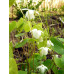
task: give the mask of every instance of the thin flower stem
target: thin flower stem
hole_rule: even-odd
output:
[[[34,71],[34,62],[35,50],[35,43],[33,41],[34,46],[34,50],[33,59],[33,73]]]

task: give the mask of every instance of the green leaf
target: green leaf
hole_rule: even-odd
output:
[[[54,66],[53,64],[52,68],[52,72],[53,70],[54,74],[59,74],[58,71],[58,70],[55,64]]]
[[[43,32],[42,23],[37,23],[39,24],[34,25],[32,29],[42,30]]]
[[[12,42],[10,42],[9,45],[9,58],[13,58],[13,53],[12,46]]]
[[[50,39],[54,45],[53,48],[53,50],[59,54],[63,55],[64,53],[64,46],[60,41],[55,38],[50,38]]]
[[[27,74],[27,72],[25,71],[18,71],[18,74]],[[30,74],[34,74],[36,73],[32,73]]]
[[[18,71],[18,74],[27,74],[27,72],[25,71]]]
[[[64,56],[61,57],[63,58],[60,58],[54,57],[54,61],[57,66],[63,69],[64,67]]]
[[[35,69],[39,66],[40,62],[36,59],[38,58],[34,58],[34,62],[33,63],[33,58],[31,58],[30,65],[30,66],[33,71],[33,67],[35,72],[37,70]]]
[[[24,35],[26,33],[19,33],[21,34],[16,34],[15,37],[19,37]]]
[[[43,42],[39,42],[38,47],[38,48],[42,47],[46,47],[47,45],[47,40],[43,40]]]
[[[64,74],[64,70],[60,69],[62,70],[58,70],[58,74]]]
[[[28,21],[26,22],[25,22],[23,27],[25,31],[25,32],[29,32],[30,31],[32,26],[31,27],[31,23],[32,22]]]
[[[19,18],[21,19],[17,22],[17,28],[18,28],[23,25],[24,21],[23,18]]]
[[[15,1],[16,0],[9,0],[9,7],[12,6]]]
[[[49,69],[51,69],[53,64],[51,60],[49,59],[48,59],[42,63]]]
[[[13,31],[16,27],[16,21],[12,21],[14,22],[9,23],[9,33]]]
[[[27,39],[24,39],[23,42],[17,43],[15,46],[15,48],[18,48],[23,46],[29,41],[28,37]]]
[[[9,61],[9,74],[18,74],[17,64],[16,63],[14,59],[12,58],[10,58]]]
[[[64,42],[64,38],[57,38],[62,42]]]

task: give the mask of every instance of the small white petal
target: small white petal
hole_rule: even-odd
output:
[[[44,73],[46,69],[47,71],[48,69],[48,68],[42,64],[43,65],[41,65],[36,68],[40,70],[38,71],[41,71],[41,73]]]
[[[41,35],[41,33],[42,31],[35,29],[33,29],[32,32],[34,38],[39,39]]]
[[[42,47],[38,50],[40,50],[40,54],[41,56],[49,54],[48,53],[48,49],[50,49],[46,47]]]
[[[35,19],[34,12],[34,10],[28,10],[26,13],[26,14],[25,18],[26,16],[29,20],[34,19]]]
[[[54,45],[49,39],[47,42],[47,47],[54,46]]]
[[[56,58],[60,58],[58,57],[60,56],[56,55],[55,54]]]

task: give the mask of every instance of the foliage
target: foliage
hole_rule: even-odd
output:
[[[12,42],[10,42],[9,47],[9,74],[18,74],[18,71],[16,62],[13,57],[13,52],[12,48],[13,50]]]
[[[18,74],[17,65],[14,59],[12,58],[10,58],[9,61],[9,74]]]
[[[10,23],[9,24],[9,35],[11,35],[11,34],[15,29],[15,37],[18,41],[17,40],[14,44],[14,48],[13,45],[12,40],[9,44],[9,73],[12,74],[34,74],[39,73],[41,74],[37,68],[38,66],[42,64],[46,66],[43,67],[48,68],[48,70],[52,70],[54,73],[55,74],[64,74],[64,40],[63,38],[51,37],[49,31],[48,33],[49,29],[50,28],[45,28],[46,26],[44,26],[44,24],[41,20],[40,24],[38,21],[38,23],[34,22],[34,20],[29,21],[25,18],[23,18],[25,17],[21,18],[17,21],[18,22],[14,21]],[[13,49],[14,49],[18,48],[16,49],[21,48],[23,49],[23,52],[26,58],[24,61],[23,66],[25,66],[25,69],[23,69],[19,71],[17,69],[17,65],[15,59],[13,57]],[[32,8],[33,9],[31,6],[32,2],[32,0],[30,0],[30,2],[28,6]],[[47,46],[47,41],[52,41],[50,42],[49,43],[50,46]],[[45,48],[43,52],[43,50],[38,50],[42,47]],[[36,8],[38,8],[38,7],[41,3],[40,1],[39,5],[36,5]],[[40,52],[42,51],[44,55],[43,54],[42,57]],[[33,37],[36,35],[36,36],[39,35],[38,38]],[[47,56],[51,57],[52,58],[47,58]],[[43,70],[46,72],[44,69],[45,68],[40,69]],[[27,48],[24,47],[27,46]],[[48,27],[48,23],[47,26]],[[28,51],[25,51],[26,50]]]
[[[12,6],[15,1],[16,0],[9,0],[9,7]]]

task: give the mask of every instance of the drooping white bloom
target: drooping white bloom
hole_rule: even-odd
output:
[[[29,10],[26,12],[26,16],[24,16],[28,18],[28,20],[35,19],[34,12],[34,10]]]
[[[39,39],[41,35],[42,31],[41,30],[33,29],[32,32],[34,38]]]
[[[48,70],[48,68],[42,64],[43,65],[38,66],[37,69],[39,69],[40,72],[43,73],[47,70]]]
[[[50,48],[46,47],[42,47],[38,50],[40,50],[40,54],[41,56],[49,54],[48,53],[48,49]]]
[[[49,39],[47,42],[47,47],[54,46],[54,45]]]
[[[21,10],[28,10],[26,13],[25,17],[29,18],[28,19],[28,20],[35,19],[35,14],[34,16],[35,13],[39,15],[39,12],[34,10],[30,10],[30,9],[25,8]]]

